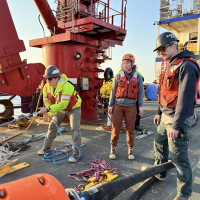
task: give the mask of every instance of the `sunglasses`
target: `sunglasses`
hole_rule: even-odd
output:
[[[53,78],[47,78],[45,79],[51,81]]]
[[[158,50],[157,51],[158,55],[160,55],[160,52],[164,53],[167,47],[174,45],[172,44],[174,43],[170,43],[170,44],[162,47]]]

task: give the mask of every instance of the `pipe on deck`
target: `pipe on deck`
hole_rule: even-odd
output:
[[[173,163],[171,161],[166,163],[165,163],[158,166],[155,166],[137,174],[132,175],[121,179],[108,182],[106,184],[94,186],[85,190],[82,192],[86,197],[89,200],[108,200],[112,199],[122,192],[123,191],[136,184],[142,181],[155,175],[163,172],[173,168],[175,167]]]

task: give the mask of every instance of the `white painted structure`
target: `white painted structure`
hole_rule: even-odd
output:
[[[160,0],[160,4],[161,6],[159,12],[159,21],[155,21],[154,24],[157,24],[157,37],[160,33],[160,27],[164,28],[167,31],[173,32],[178,38],[180,40],[179,45],[179,51],[181,51],[187,48],[188,50],[193,51],[198,62],[200,63],[200,0],[194,0],[190,1],[184,0]],[[159,81],[159,74],[165,69],[166,65],[161,58],[157,55],[156,54],[155,75],[155,80]]]

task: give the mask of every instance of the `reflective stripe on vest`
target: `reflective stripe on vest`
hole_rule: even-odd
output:
[[[120,73],[120,77],[125,77],[125,75],[124,71],[121,71]]]
[[[62,94],[61,99],[62,100],[64,100],[69,101],[71,97],[71,95]]]
[[[44,101],[47,102],[49,101],[47,97],[44,97]]]
[[[46,86],[47,95],[48,96],[44,98],[45,100],[48,99],[47,101],[51,103],[53,106],[53,104],[57,104],[61,102],[62,101],[69,101],[69,103],[66,109],[62,110],[64,111],[68,111],[72,109],[78,101],[77,102],[77,97],[76,97],[78,93],[77,94],[77,90],[76,92],[75,89],[73,93],[71,97],[71,95],[62,94],[62,92],[59,92],[57,96],[56,97],[56,101],[55,101],[53,96],[49,91],[47,87]],[[73,94],[76,93],[76,95]],[[64,84],[63,85],[64,87]]]
[[[170,68],[170,70],[172,73],[180,67],[180,66],[183,62],[184,61],[180,62],[177,66],[176,64],[173,68]]]
[[[159,78],[158,97],[158,101],[162,106],[175,109],[176,107],[178,96],[178,85],[179,85],[178,81],[176,77],[176,73],[178,69],[185,60],[188,60],[194,62],[198,67],[200,72],[200,67],[196,60],[191,58],[185,58],[183,59],[179,59],[174,62],[168,71],[169,72],[166,72],[167,68],[166,68],[164,73],[161,74]],[[197,103],[197,97],[199,85],[200,77],[199,77],[196,83],[196,93],[194,102]]]

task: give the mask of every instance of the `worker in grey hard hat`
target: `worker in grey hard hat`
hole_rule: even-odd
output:
[[[157,39],[156,42],[156,49],[153,50],[156,51],[157,51],[158,55],[160,55],[164,60],[168,60],[175,54],[173,53],[177,53],[179,51],[172,52],[174,51],[169,51],[168,54],[164,53],[167,47],[171,47],[174,44],[176,44],[176,50],[178,50],[178,43],[179,41],[175,34],[171,32],[165,32],[161,34],[160,34]]]
[[[60,73],[59,69],[55,66],[53,65],[51,65],[47,67],[45,71],[45,74],[42,76],[45,78],[49,78],[58,77],[62,75],[62,73]]]
[[[46,70],[44,76],[47,82],[44,87],[43,92],[43,96],[45,107],[39,108],[40,110],[38,114],[44,114],[49,113],[49,114],[53,120],[51,122],[49,126],[47,135],[45,139],[43,147],[38,153],[40,155],[44,154],[50,150],[54,139],[56,138],[57,132],[57,127],[64,121],[66,117],[69,117],[72,134],[73,148],[72,146],[73,151],[73,155],[67,160],[70,162],[76,162],[80,158],[81,154],[80,150],[81,148],[81,134],[80,130],[81,110],[81,103],[82,101],[78,93],[75,89],[73,83],[69,82],[67,76],[64,74],[60,73],[59,69],[55,65],[50,65]]]
[[[160,34],[157,39],[156,42],[156,49],[153,50],[155,51],[159,49],[159,48],[168,43],[170,43],[174,41],[180,42],[179,41],[175,34],[171,32],[165,32],[161,34]]]
[[[158,126],[157,131],[155,134],[154,146],[155,152],[155,166],[168,162],[169,156],[177,169],[177,195],[173,200],[188,200],[192,192],[192,172],[188,156],[188,151],[189,135],[188,130],[191,126],[194,118],[194,106],[197,101],[197,96],[199,81],[199,74],[200,68],[196,60],[193,52],[186,50],[179,52],[178,45],[179,39],[171,32],[164,32],[158,36],[156,43],[156,49],[153,51],[157,51],[163,60],[170,61],[164,72],[160,76],[159,82],[158,97],[159,106],[157,114],[154,119],[154,124]],[[163,180],[166,176],[166,172],[165,172],[155,175],[156,179]]]
[[[45,74],[42,76],[47,79],[46,80],[49,86],[53,86],[51,87],[56,88],[58,82],[60,77],[62,74],[63,73],[60,73],[59,69],[55,66],[53,65],[51,65],[47,67],[45,71]]]

